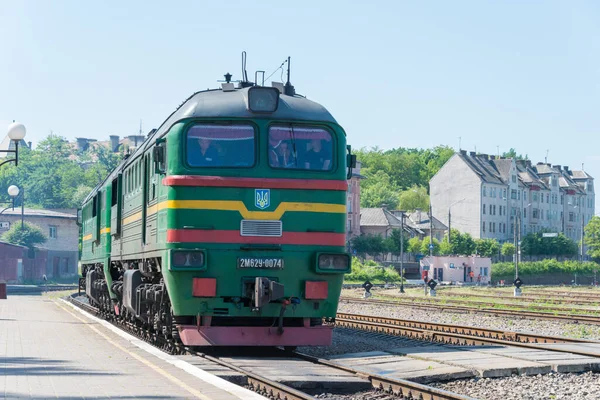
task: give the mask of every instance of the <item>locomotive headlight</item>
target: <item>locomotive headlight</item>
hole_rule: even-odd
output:
[[[267,87],[253,87],[248,90],[248,107],[251,112],[262,113],[269,113],[274,112],[278,109],[279,91],[277,88]]]
[[[346,254],[328,254],[322,253],[317,255],[317,271],[322,272],[333,272],[338,273],[342,272],[344,273],[350,271],[350,257]]]
[[[170,269],[191,270],[200,270],[205,269],[205,255],[203,251],[172,250],[171,253],[171,258]]]

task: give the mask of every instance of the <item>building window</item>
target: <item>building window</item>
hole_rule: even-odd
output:
[[[51,226],[53,225],[49,226],[49,238],[57,239],[57,226]]]
[[[489,222],[489,231],[490,233],[494,231],[493,230],[492,222]]]
[[[486,204],[483,204],[482,214],[484,214],[485,216],[486,212]]]
[[[536,208],[535,207],[532,211],[532,216],[534,219],[538,219],[539,217],[539,210]]]
[[[571,212],[569,214],[569,220],[570,222],[574,222],[574,214],[575,213]]]
[[[511,189],[511,199],[516,199],[517,197],[517,190],[513,189],[512,191]]]
[[[352,213],[352,198],[350,198],[352,197],[348,198],[347,203],[347,211],[348,213]]]
[[[517,198],[519,201],[521,197],[521,193],[519,190],[517,193]]]
[[[542,193],[540,196],[541,203],[544,203],[544,196]]]
[[[533,201],[538,201],[538,195],[537,193],[533,193],[532,197]]]
[[[546,202],[549,203],[550,203],[549,196],[549,194],[547,194],[546,197]]]
[[[524,219],[525,218],[527,218],[527,209],[525,208],[523,212]]]
[[[515,183],[517,182],[517,179],[516,175],[512,175],[512,182]]]
[[[523,191],[523,198],[526,202],[527,198],[527,192],[525,191]]]
[[[561,201],[561,205],[565,204],[564,203],[564,195],[561,194],[561,198],[560,196]]]
[[[544,218],[544,210],[541,210],[540,213],[540,219],[543,220]]]
[[[486,227],[485,229],[486,225],[485,222],[482,222],[482,228],[483,232],[486,232]]]
[[[487,189],[484,185],[483,187],[482,192],[483,193],[483,197],[486,197],[487,195]]]
[[[505,188],[503,191],[503,198],[506,199],[507,195],[507,191]]]

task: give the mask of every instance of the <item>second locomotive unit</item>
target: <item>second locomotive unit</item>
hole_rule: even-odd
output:
[[[344,275],[350,270],[350,256],[345,252],[347,177],[355,161],[349,150],[344,130],[324,107],[294,93],[293,86],[266,87],[244,82],[237,86],[227,81],[221,89],[198,92],[190,97],[86,198],[82,208],[82,273],[86,280],[86,295],[104,314],[144,330],[148,336],[193,346],[276,346],[327,345],[331,342],[332,326],[323,323],[324,318],[335,318]]]

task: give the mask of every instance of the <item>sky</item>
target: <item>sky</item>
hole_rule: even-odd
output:
[[[124,136],[137,133],[142,119],[144,133],[157,126],[194,91],[217,87],[227,71],[239,80],[242,50],[248,52],[248,75],[253,79],[255,70],[275,71],[288,55],[292,57],[291,80],[298,92],[324,105],[343,126],[353,147],[406,147],[429,148],[440,144],[493,155],[514,148],[535,162],[546,161],[584,170],[599,179],[600,173],[600,3],[593,1],[362,1],[176,1],[105,1],[101,2],[0,0],[0,128],[17,119],[28,128],[27,140],[36,143],[52,132],[72,140],[76,137],[107,139],[110,134]],[[279,70],[270,80],[282,81]]]

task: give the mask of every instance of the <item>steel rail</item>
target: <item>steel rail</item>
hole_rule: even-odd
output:
[[[517,300],[528,302],[538,302],[541,300],[548,302],[560,304],[562,303],[567,304],[573,304],[580,305],[591,304],[600,305],[600,297],[595,299],[583,298],[573,298],[565,299],[564,297],[524,294],[517,298],[511,295],[495,294],[462,293],[447,291],[440,291],[437,296],[441,298],[446,297],[467,297],[486,298],[507,299]]]
[[[425,328],[419,328],[401,325],[401,320],[395,320],[399,323],[392,323],[374,322],[379,319],[394,320],[396,319],[391,319],[355,314],[351,314],[351,318],[336,318],[336,326],[353,329],[363,330],[397,336],[401,336],[415,339],[454,345],[469,346],[489,345],[490,344],[521,347],[530,349],[543,350],[580,355],[591,357],[600,357],[600,348],[597,352],[582,350],[574,350],[549,347],[539,344],[487,337],[469,334],[469,330],[478,331],[484,330],[470,327],[462,327],[465,329],[461,333],[457,333],[444,330],[442,326],[430,330]],[[588,341],[577,339],[563,338],[563,342],[543,342],[544,337],[540,335],[537,343],[583,343],[600,344],[598,341]],[[505,332],[505,337],[510,338],[511,334],[516,336],[520,334],[516,332]],[[423,322],[424,326],[431,323]]]
[[[513,310],[490,308],[481,308],[474,306],[465,306],[436,303],[423,303],[401,300],[395,301],[341,297],[339,301],[364,304],[378,304],[392,306],[407,306],[418,309],[432,309],[446,311],[474,313],[519,317],[553,320],[558,320],[566,322],[585,323],[600,325],[600,316],[581,314],[574,314],[556,313],[522,310]]]
[[[246,376],[250,387],[256,392],[263,393],[273,398],[284,400],[311,400],[315,397],[280,383],[241,368],[220,359],[200,352],[185,348],[187,353],[201,357],[220,365],[240,373]],[[77,294],[69,295],[69,300],[76,306],[96,315],[100,313],[97,308],[89,304],[83,303],[76,299]],[[123,329],[123,325],[113,322],[114,326],[115,325]],[[135,332],[137,336],[146,339],[144,336],[140,336],[138,332]],[[129,329],[128,332],[132,333]]]
[[[380,375],[372,375],[355,369],[351,367],[342,366],[325,359],[312,356],[298,352],[294,352],[293,354],[305,360],[353,373],[358,375],[365,376],[371,381],[373,387],[387,392],[391,392],[404,398],[431,400],[465,400],[474,398],[416,383],[408,380],[388,378]]]
[[[583,306],[589,308],[578,308],[574,306],[554,306],[532,305],[525,305],[516,303],[504,302],[496,302],[481,300],[459,299],[451,299],[439,297],[398,296],[399,299],[410,300],[414,302],[434,304],[444,302],[454,304],[472,304],[478,306],[489,306],[487,307],[500,306],[518,308],[526,310],[535,310],[555,312],[556,311],[563,311],[568,312],[577,310],[593,312],[599,308],[597,306],[594,310],[594,306]],[[516,299],[513,296],[512,299]]]
[[[408,398],[428,400],[477,400],[470,397],[401,379],[395,379],[369,374],[352,368],[339,365],[327,360],[296,352],[289,353],[290,354],[307,361],[352,373],[369,380],[374,388],[379,390]],[[263,393],[272,398],[286,400],[304,400],[313,399],[315,397],[242,368],[216,357],[190,349],[186,348],[186,353],[198,356],[245,375],[251,388],[259,393]],[[73,304],[93,314],[99,314],[99,310],[95,307],[79,301],[75,298],[78,294],[74,294],[68,297]],[[123,328],[119,323],[114,325]]]

